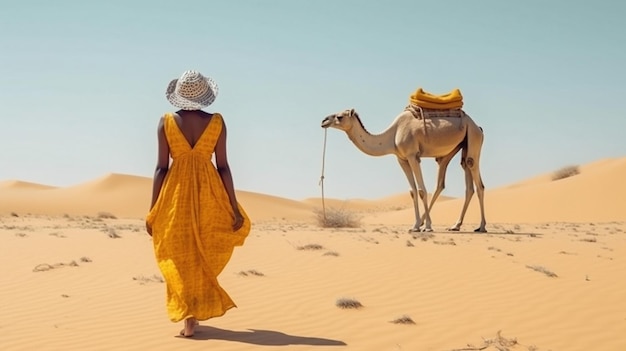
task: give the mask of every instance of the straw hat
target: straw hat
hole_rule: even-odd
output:
[[[207,107],[213,103],[218,93],[218,86],[211,78],[203,76],[200,72],[189,70],[184,72],[180,78],[171,81],[166,91],[166,97],[172,105],[183,110],[198,110]]]

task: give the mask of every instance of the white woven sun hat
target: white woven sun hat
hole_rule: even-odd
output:
[[[166,97],[172,105],[183,110],[198,110],[206,107],[210,105],[215,101],[218,91],[218,86],[211,78],[203,76],[200,72],[189,70],[183,73],[179,79],[175,79],[170,82],[166,92]]]

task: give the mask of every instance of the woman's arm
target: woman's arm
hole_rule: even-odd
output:
[[[237,201],[231,172],[227,157],[226,144],[226,136],[227,132],[225,123],[223,123],[221,132],[220,132],[215,149],[216,167],[227,193],[235,216],[233,224],[233,228],[235,231],[241,228],[243,224],[243,217],[239,210]]]
[[[163,117],[159,120],[157,135],[158,133],[158,158],[153,180],[153,190],[150,210],[154,207],[159,195],[166,175],[169,169],[169,146],[165,135],[164,124],[164,119]],[[147,226],[148,233],[151,235],[152,228]]]

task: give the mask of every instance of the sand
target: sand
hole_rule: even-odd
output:
[[[463,200],[445,197],[438,201],[432,213],[434,233],[408,233],[413,221],[409,194],[393,194],[381,199],[324,199],[328,213],[339,210],[359,223],[355,228],[322,228],[317,221],[322,199],[296,200],[238,190],[238,197],[254,223],[245,245],[237,249],[219,280],[239,306],[224,316],[201,323],[194,338],[177,337],[182,324],[169,323],[165,308],[165,287],[153,256],[151,238],[145,233],[143,220],[150,199],[151,179],[114,173],[77,186],[58,188],[14,180],[0,181],[0,263],[4,268],[1,287],[0,350],[315,350],[319,349],[378,350],[626,350],[626,183],[626,158],[600,160],[580,167],[580,174],[553,182],[549,173],[486,192],[487,234],[472,233],[478,222],[477,200],[473,200],[460,233],[444,231],[456,221]],[[363,305],[359,309],[340,308],[335,304],[342,298]]]

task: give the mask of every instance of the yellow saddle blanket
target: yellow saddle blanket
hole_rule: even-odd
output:
[[[414,93],[410,95],[409,100],[410,104],[424,108],[431,109],[445,110],[450,109],[460,109],[463,105],[463,99],[460,89],[455,89],[446,94],[440,95],[436,95],[425,91],[421,88],[418,88]]]

